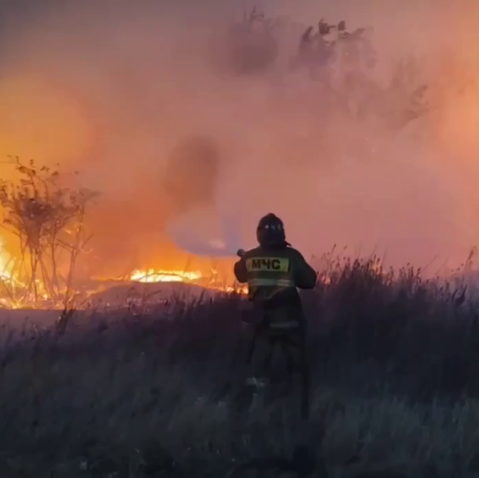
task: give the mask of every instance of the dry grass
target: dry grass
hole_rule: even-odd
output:
[[[143,316],[95,313],[87,323],[76,322],[59,342],[48,330],[24,330],[21,334],[3,329],[3,347],[0,359],[0,477],[23,477],[131,477],[156,476],[223,477],[236,464],[248,458],[290,454],[295,442],[297,406],[292,399],[283,398],[264,406],[258,399],[248,413],[237,414],[234,399],[238,378],[244,374],[243,357],[249,334],[241,329],[238,299],[228,298],[188,306],[178,302]],[[426,477],[459,476],[479,470],[479,429],[479,386],[474,307],[467,300],[461,304],[448,288],[435,281],[425,283],[412,271],[377,276],[374,263],[348,263],[330,268],[331,283],[304,297],[310,320],[310,355],[314,378],[311,424],[308,431],[311,447],[324,462],[330,476],[422,476]],[[279,476],[272,474],[251,472],[248,476]]]

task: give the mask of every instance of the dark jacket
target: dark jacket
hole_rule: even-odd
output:
[[[241,259],[234,266],[234,272],[238,283],[248,283],[248,293],[250,301],[269,307],[284,306],[301,306],[301,300],[297,289],[314,289],[316,282],[316,272],[305,260],[298,250],[286,246],[260,247],[245,252]]]

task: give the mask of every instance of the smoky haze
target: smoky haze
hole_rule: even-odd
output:
[[[238,50],[227,33],[232,20],[239,21],[245,5],[227,1],[109,1],[59,2],[8,11],[2,37],[0,81],[0,154],[32,158],[42,163],[60,163],[63,170],[79,169],[83,183],[103,194],[90,219],[94,234],[91,271],[117,273],[132,267],[181,265],[188,252],[204,253],[207,242],[218,249],[253,246],[256,223],[262,215],[272,211],[284,219],[289,241],[309,255],[327,252],[334,244],[347,245],[351,251],[382,254],[393,266],[410,262],[420,266],[433,260],[461,262],[479,237],[479,197],[477,191],[479,141],[476,131],[479,103],[476,51],[469,46],[477,41],[473,27],[479,13],[472,3],[430,1],[374,2],[263,2],[258,6],[269,16],[285,15],[302,26],[291,26],[279,42],[279,51]],[[304,71],[290,72],[289,59],[294,56],[303,26],[316,25],[320,17],[335,23],[343,19],[352,27],[374,27],[373,39],[379,60],[374,79],[385,88],[397,61],[418,54],[422,76],[440,107],[401,128],[393,128],[380,118],[354,122],[327,105],[330,99]],[[276,61],[267,68],[257,69],[255,65],[277,54]],[[9,166],[0,165],[2,175],[9,175]],[[474,85],[461,91],[461,84]]]

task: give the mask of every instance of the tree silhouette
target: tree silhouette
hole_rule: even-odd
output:
[[[61,301],[66,308],[69,304],[76,261],[89,239],[85,226],[85,217],[88,207],[97,196],[96,192],[82,188],[77,190],[63,186],[59,172],[46,166],[38,167],[32,159],[26,166],[16,156],[11,162],[19,174],[19,180],[0,180],[0,201],[4,214],[2,227],[15,235],[18,239],[21,254],[12,271],[20,280],[22,285],[15,297],[17,301],[38,303],[42,300],[49,300],[56,303]]]

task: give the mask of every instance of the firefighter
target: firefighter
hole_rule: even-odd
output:
[[[248,297],[259,320],[256,326],[256,332],[248,357],[248,365],[252,362],[257,337],[270,345],[269,352],[258,360],[254,360],[253,375],[248,378],[247,384],[262,389],[270,375],[266,373],[274,349],[278,344],[286,355],[289,377],[292,378],[294,371],[298,372],[301,378],[302,414],[306,414],[309,407],[308,401],[309,389],[309,376],[306,363],[305,324],[301,300],[298,289],[314,289],[316,282],[316,273],[299,252],[286,241],[284,225],[280,218],[273,214],[268,214],[259,221],[257,232],[258,247],[248,251],[237,251],[241,259],[234,265],[234,273],[239,283],[248,283]]]
[[[272,311],[278,309],[286,309],[296,316],[302,308],[300,296],[297,289],[314,289],[316,282],[316,272],[305,260],[301,254],[286,241],[284,226],[282,220],[275,215],[270,213],[262,218],[259,222],[256,233],[259,247],[248,251],[239,251],[240,259],[234,266],[234,272],[238,283],[248,283],[248,298],[256,305],[267,311]]]

